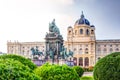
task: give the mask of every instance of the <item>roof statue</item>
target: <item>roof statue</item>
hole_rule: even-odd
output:
[[[49,31],[52,32],[57,33],[55,34],[60,34],[59,28],[57,27],[55,23],[55,19],[52,19],[54,20],[50,23],[49,24]]]

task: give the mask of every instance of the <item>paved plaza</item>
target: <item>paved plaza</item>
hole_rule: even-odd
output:
[[[83,76],[93,76],[93,72],[84,72]]]

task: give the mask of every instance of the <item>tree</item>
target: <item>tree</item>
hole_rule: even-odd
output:
[[[43,65],[42,66],[35,69],[35,73],[40,77],[41,77],[41,80],[79,80],[79,76],[77,74],[75,70],[70,67],[66,65],[58,66],[60,65],[51,65],[47,63]]]
[[[111,53],[111,54],[104,57],[97,62],[94,69],[94,74],[93,72],[94,76],[94,79],[97,80],[120,80],[120,52],[114,52],[116,53]]]
[[[27,66],[31,69],[33,70],[34,69],[37,67],[30,59],[26,59],[26,58],[18,55],[10,54],[4,54],[6,55],[2,55],[1,54],[0,59],[13,59],[18,61]]]
[[[24,65],[20,62],[16,60],[12,59],[0,59],[0,80],[40,80],[39,76],[35,75],[33,71],[27,66]]]
[[[73,69],[75,69],[75,70],[79,76],[80,78],[82,76],[84,72],[83,68],[82,68],[79,66],[74,66]]]

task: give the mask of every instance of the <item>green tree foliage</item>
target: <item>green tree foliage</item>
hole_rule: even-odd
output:
[[[35,75],[32,70],[28,67],[24,65],[20,62],[16,60],[10,59],[0,59],[0,80],[40,80],[39,76]]]
[[[33,70],[34,69],[37,67],[30,59],[26,59],[26,58],[18,55],[10,54],[7,55],[6,53],[5,55],[1,55],[0,58],[1,59],[12,59],[17,60],[26,66],[27,66],[31,69]]]
[[[40,79],[43,80],[79,80],[79,76],[77,74],[75,70],[70,67],[66,65],[58,66],[60,65],[51,65],[47,63],[43,65],[42,66],[35,69],[35,73],[42,78]]]
[[[79,76],[80,77],[83,75],[84,71],[84,69],[79,66],[74,66],[73,69],[75,69],[75,70]]]
[[[116,53],[111,53],[111,54],[106,56],[98,61],[96,65],[95,66],[94,71],[93,75],[94,73],[94,79],[97,80],[120,80],[120,52],[114,52]]]

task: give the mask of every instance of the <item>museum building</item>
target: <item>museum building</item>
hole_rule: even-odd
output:
[[[89,20],[86,19],[83,13],[82,13],[79,19],[75,22],[74,26],[69,26],[67,29],[67,41],[64,41],[64,45],[66,49],[67,47],[67,53],[69,50],[73,51],[74,55],[73,54],[74,65],[82,66],[83,67],[94,66],[97,61],[101,58],[113,52],[120,52],[120,39],[101,40],[96,40],[95,31],[96,26],[95,28],[95,26],[90,24]],[[31,58],[32,56],[31,48],[32,48],[37,46],[40,51],[43,52],[43,55],[46,51],[46,46],[45,42],[20,42],[16,41],[14,42],[8,41],[7,44],[7,53],[10,54],[16,54],[21,55],[27,58]]]

